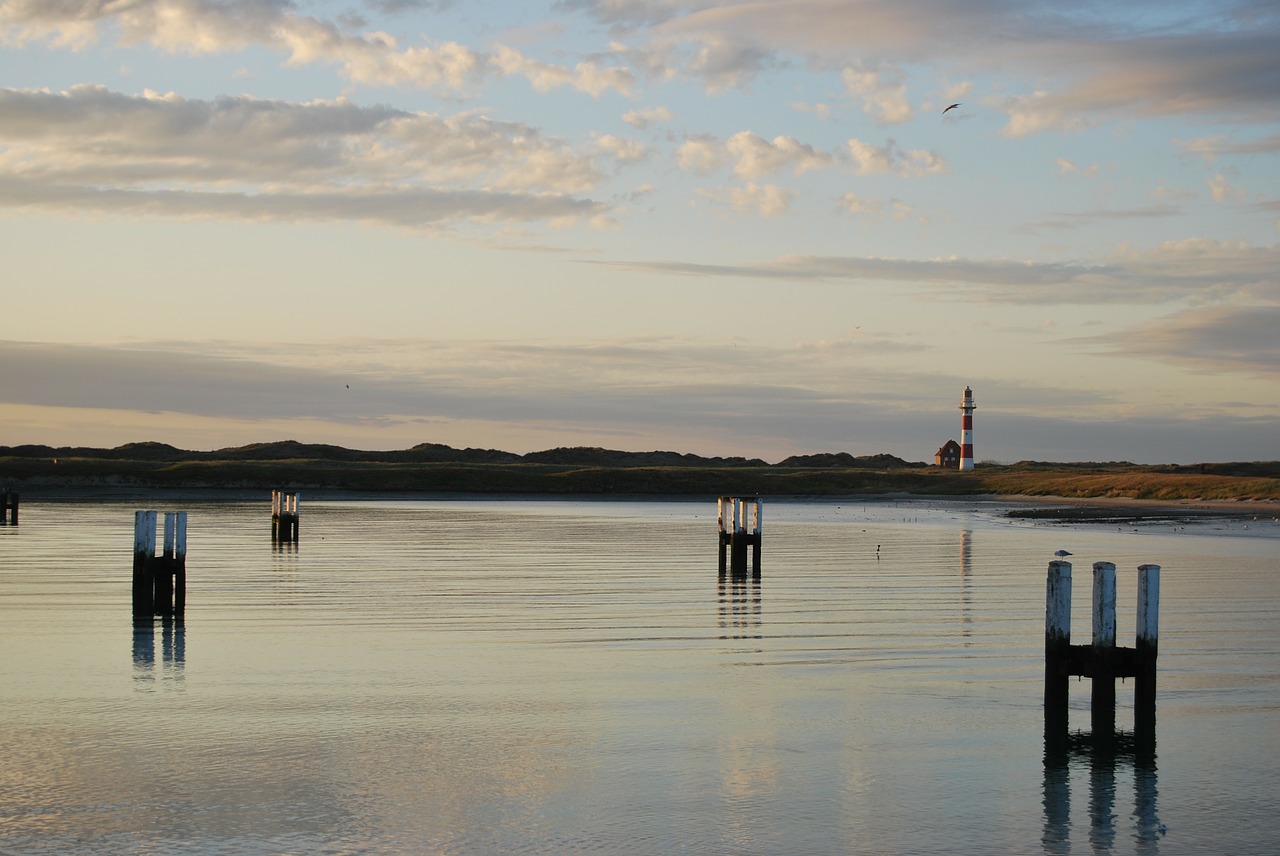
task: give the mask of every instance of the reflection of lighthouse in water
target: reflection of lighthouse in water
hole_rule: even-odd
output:
[[[962,633],[966,646],[972,644],[972,616],[971,612],[972,602],[970,587],[972,564],[972,531],[968,529],[961,529],[960,534],[960,559],[961,611]]]
[[[972,390],[966,386],[961,404],[959,408],[962,412],[961,452],[959,466],[960,471],[972,470],[974,466],[972,437],[973,419],[973,411],[976,407],[973,401]]]

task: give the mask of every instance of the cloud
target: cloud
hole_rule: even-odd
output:
[[[880,71],[857,68],[845,68],[842,74],[845,85],[850,96],[861,99],[864,111],[881,124],[897,124],[911,120],[914,114],[906,96],[906,85],[899,70],[885,74]]]
[[[1240,188],[1235,187],[1224,174],[1218,173],[1211,178],[1207,182],[1212,200],[1217,203],[1232,202],[1242,202],[1247,200],[1248,194]]]
[[[647,159],[651,153],[649,148],[642,143],[609,134],[593,134],[595,151],[608,157],[620,164],[636,163]]]
[[[703,79],[708,91],[714,93],[743,86],[763,70],[776,64],[771,52],[755,45],[734,40],[709,36],[702,40],[693,59],[688,64],[688,73]]]
[[[639,129],[646,129],[652,126],[668,124],[674,119],[674,113],[665,107],[656,107],[628,111],[622,118],[625,123]]]
[[[749,182],[742,186],[725,188],[721,187],[711,187],[699,188],[695,191],[698,196],[720,205],[727,205],[738,213],[758,216],[767,219],[782,217],[789,208],[792,200],[791,194],[776,185]]]
[[[692,135],[678,146],[675,155],[677,165],[686,172],[704,175],[730,164],[736,177],[748,180],[757,180],[789,170],[798,175],[835,166],[842,161],[837,155],[819,150],[790,136],[778,136],[768,140],[750,131],[739,131],[723,142],[711,135]],[[919,177],[944,172],[947,167],[945,159],[934,151],[919,149],[903,151],[892,138],[879,147],[853,138],[846,143],[847,161],[857,175],[894,174],[904,177]]]
[[[782,216],[790,205],[791,197],[786,191],[774,185],[758,185],[752,181],[743,187],[733,189],[729,195],[735,209],[742,211],[753,211],[763,218],[776,218]]]
[[[904,151],[899,148],[895,140],[889,139],[880,147],[855,139],[850,139],[846,144],[856,175],[870,175],[894,173],[906,177],[917,177],[944,172],[947,167],[945,159],[934,151],[920,149]]]
[[[606,51],[564,64],[547,62],[502,45],[484,49],[449,41],[403,45],[387,32],[354,32],[348,21],[308,16],[285,0],[0,0],[0,39],[13,46],[42,42],[79,50],[105,37],[122,46],[145,44],[170,53],[213,54],[263,47],[286,54],[288,65],[330,64],[354,84],[405,87],[464,94],[494,77],[522,75],[540,92],[565,85],[595,96],[608,92],[633,93],[638,72],[663,79],[678,75],[700,79],[710,92],[746,87],[761,74],[796,63],[824,69],[847,67],[850,91],[879,122],[905,122],[911,111],[898,70],[912,65],[977,76],[995,68],[1036,85],[1020,94],[1012,87],[987,103],[1008,113],[1006,136],[1088,128],[1101,121],[1193,115],[1262,123],[1274,118],[1274,93],[1280,85],[1280,14],[1250,2],[1182,8],[1176,27],[1160,16],[1134,16],[1127,6],[1102,6],[1077,0],[1047,7],[994,0],[963,4],[926,0],[906,6],[897,0],[799,0],[725,4],[691,0],[638,3],[631,0],[573,0],[559,4],[561,12],[581,10],[627,34],[637,45],[610,44]],[[407,0],[383,0],[383,8],[425,5]],[[628,65],[600,63],[604,55]]]
[[[722,62],[716,85],[740,85],[768,66],[797,56],[816,67],[845,66],[851,55],[860,58],[856,69],[875,71],[877,63],[925,66],[981,75],[995,69],[1037,83],[1032,91],[991,102],[1010,114],[1004,133],[1011,136],[1086,128],[1100,121],[1190,115],[1229,117],[1244,121],[1268,121],[1274,117],[1274,93],[1280,85],[1279,16],[1274,9],[1248,2],[1179,8],[1176,25],[1166,16],[1137,16],[1127,5],[1100,5],[1077,0],[1045,6],[996,0],[959,4],[934,0],[905,4],[895,0],[796,0],[726,4],[687,0],[640,4],[610,0],[574,3],[607,22],[647,29],[653,41],[738,59]],[[868,86],[870,112],[886,119],[902,110],[892,80],[855,79],[855,87]],[[684,73],[710,75],[707,69],[693,62]]]
[[[174,216],[202,216],[284,220],[341,219],[411,227],[457,220],[535,220],[601,216],[604,205],[574,196],[604,181],[596,157],[625,162],[641,153],[614,139],[581,153],[520,123],[498,122],[470,113],[444,117],[382,107],[359,107],[343,100],[300,104],[239,97],[199,100],[158,93],[126,95],[95,86],[80,86],[64,92],[0,89],[0,205]]]
[[[1280,305],[1280,246],[1255,247],[1239,242],[1219,242],[1197,239],[1165,243],[1146,251],[1123,246],[1104,259],[1091,262],[947,258],[923,259],[823,256],[795,256],[739,265],[710,265],[681,262],[592,262],[633,270],[650,270],[684,275],[768,280],[842,282],[850,284],[900,283],[919,286],[923,294],[955,293],[957,297],[1009,304],[1141,305],[1185,300],[1210,301],[1261,301]]]
[[[851,192],[843,195],[838,202],[838,207],[846,212],[874,221],[889,219],[900,222],[913,218],[922,223],[928,223],[928,217],[917,214],[913,206],[901,200],[895,199],[888,200],[867,198]]]
[[[1095,460],[1099,448],[1114,457],[1146,462],[1263,459],[1271,452],[1280,420],[1265,410],[1241,413],[1198,407],[1194,419],[1181,411],[1154,420],[1147,414],[1126,414],[1127,402],[1111,395],[939,372],[936,367],[877,369],[873,357],[888,352],[905,356],[919,350],[891,340],[858,335],[784,348],[666,337],[553,343],[541,342],[352,339],[345,342],[299,343],[151,342],[119,347],[0,341],[0,360],[25,370],[0,374],[0,398],[9,412],[22,413],[29,438],[9,442],[51,442],[45,419],[65,423],[74,417],[121,425],[118,442],[182,436],[196,449],[288,438],[369,448],[404,448],[427,440],[462,447],[480,444],[522,453],[561,444],[761,456],[775,461],[792,454],[825,451],[896,454],[923,461],[957,429],[955,403],[959,390],[971,383],[984,404],[977,427],[979,460]],[[723,374],[725,364],[757,383],[736,382]],[[1177,331],[1167,330],[1163,349],[1177,342]],[[82,444],[64,433],[53,443]]]
[[[676,162],[680,169],[702,175],[710,174],[724,162],[726,154],[718,139],[710,135],[696,135],[685,140],[677,147],[675,155]]]
[[[618,67],[602,67],[593,62],[581,62],[572,68],[543,62],[526,56],[520,52],[505,46],[497,46],[491,60],[492,64],[507,76],[522,76],[528,79],[535,90],[544,93],[562,86],[568,86],[597,97],[610,89],[624,95],[630,95],[635,85],[634,75],[627,69]]]
[[[1211,164],[1224,157],[1263,154],[1269,155],[1280,154],[1280,133],[1256,139],[1257,140],[1233,141],[1225,135],[1217,135],[1186,141],[1176,140],[1175,144],[1189,153],[1202,157],[1207,162]]]
[[[749,131],[741,131],[732,136],[725,142],[725,153],[734,163],[734,174],[741,178],[755,180],[774,174],[789,167],[797,174],[826,167],[834,162],[834,158],[798,141],[794,137],[780,136],[766,140]]]
[[[794,102],[789,106],[798,113],[811,113],[819,119],[826,120],[830,118],[832,114],[830,105],[823,103],[816,103]]]
[[[796,413],[804,410],[815,423],[843,424],[865,401],[880,398],[878,390],[904,386],[899,377],[878,378],[869,370],[862,400],[856,403],[846,387],[849,373],[868,354],[892,345],[861,337],[813,343],[807,347],[738,349],[727,340],[710,342],[658,337],[561,343],[528,341],[352,340],[344,342],[271,344],[200,342],[98,346],[0,341],[0,360],[22,362],[25,371],[0,377],[0,401],[10,406],[162,413],[220,421],[311,422],[309,431],[327,425],[361,426],[375,432],[388,426],[472,421],[505,422],[512,426],[560,426],[560,443],[637,431],[669,439],[671,447],[684,452],[691,437],[704,433],[723,454],[724,430],[743,412],[753,412],[751,432],[785,439],[798,429]],[[730,362],[755,383],[726,382],[721,368]],[[790,454],[796,441],[787,439],[782,447]]]
[[[106,36],[116,35],[122,47],[146,43],[165,53],[212,54],[238,52],[257,45],[287,54],[286,64],[292,67],[325,64],[338,67],[342,75],[354,83],[375,87],[402,86],[452,93],[466,93],[492,76],[524,76],[539,93],[565,85],[597,97],[610,89],[628,95],[636,80],[627,68],[603,67],[588,59],[570,67],[539,61],[501,44],[488,53],[453,41],[402,47],[393,34],[377,31],[350,34],[341,24],[296,13],[294,4],[285,0],[137,0],[125,4],[106,0],[4,0],[0,5],[0,42],[21,45],[43,40],[54,46],[81,49]]]
[[[1064,158],[1057,158],[1055,162],[1058,166],[1060,175],[1074,175],[1089,178],[1096,176],[1099,168],[1096,162],[1084,167],[1079,166],[1071,161]]]
[[[1108,337],[1097,342],[1108,350],[1129,356],[1153,359],[1167,363],[1190,367],[1197,371],[1236,372],[1280,381],[1280,337],[1275,336],[1280,320],[1280,305],[1199,306],[1129,330],[1121,337]]]
[[[1124,209],[1093,209],[1065,212],[1051,212],[1054,219],[1024,224],[1014,230],[1031,235],[1045,229],[1073,229],[1101,221],[1114,221],[1176,217],[1183,209],[1177,204],[1159,203],[1143,207]]]

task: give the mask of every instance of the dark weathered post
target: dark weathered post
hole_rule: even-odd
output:
[[[718,543],[719,575],[724,576],[727,570],[727,553],[728,537],[725,522],[725,506],[732,500],[728,497],[721,497],[717,499],[718,513],[717,517],[718,533]]]
[[[18,493],[6,490],[0,493],[0,525],[17,525],[19,514],[19,497]]]
[[[1093,566],[1094,583],[1093,596],[1092,674],[1091,687],[1091,726],[1095,740],[1115,735],[1115,684],[1117,660],[1116,639],[1116,581],[1115,564],[1108,562],[1096,562]]]
[[[186,582],[185,562],[186,550],[187,512],[178,512],[176,516],[175,541],[172,557],[174,572],[174,588],[173,611],[175,615],[182,616],[185,610]]]
[[[754,505],[752,529],[752,571],[754,576],[759,577],[761,572],[762,526],[762,505],[760,500],[757,496],[754,500]]]
[[[155,563],[155,593],[156,611],[164,615],[181,614],[185,607],[186,512],[166,512],[164,523],[164,555]]]
[[[748,539],[744,536],[746,532],[746,525],[745,521],[746,511],[745,501],[737,497],[734,501],[733,529],[730,547],[731,555],[730,561],[731,571],[735,574],[745,574],[747,565]]]
[[[171,558],[174,553],[174,545],[176,535],[174,513],[166,512],[164,516],[163,553],[154,560],[152,572],[154,583],[154,611],[162,615],[172,614],[173,606],[173,574],[171,570]]]
[[[1156,698],[1156,667],[1158,651],[1158,624],[1160,573],[1160,565],[1145,564],[1138,567],[1138,585],[1135,692],[1135,728],[1140,739],[1154,733]]]
[[[154,589],[153,564],[155,557],[156,511],[135,511],[135,531],[132,599],[134,616],[150,616],[154,614],[155,593]]]
[[[1070,664],[1071,655],[1070,634],[1071,617],[1072,565],[1066,561],[1050,561],[1048,567],[1045,628],[1045,672],[1044,703],[1046,730],[1055,734],[1059,732],[1065,735],[1068,723]]]

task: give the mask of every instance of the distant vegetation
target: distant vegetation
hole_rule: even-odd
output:
[[[857,457],[842,453],[795,456],[772,465],[758,459],[707,457],[671,452],[624,452],[593,448],[559,448],[522,455],[487,449],[458,449],[433,443],[397,451],[366,451],[285,441],[203,452],[182,450],[162,443],[135,443],[109,449],[32,446],[0,447],[0,489],[208,489],[557,494],[718,495],[827,496],[900,493],[937,496],[1008,495],[1189,501],[1280,500],[1280,462],[1213,463],[1192,465],[1136,465],[1128,462],[979,464],[975,471],[959,472],[885,455]]]

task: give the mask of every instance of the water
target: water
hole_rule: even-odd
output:
[[[0,527],[0,853],[704,853],[708,854],[1270,852],[1280,766],[1280,523],[1135,528],[1015,524],[990,506],[967,503],[766,503],[761,580],[717,579],[715,503],[546,501],[320,502],[303,500],[300,547],[272,546],[268,503],[189,503],[186,619],[133,626],[129,610],[134,502],[24,503],[20,527]],[[1120,644],[1132,644],[1137,564],[1162,565],[1156,758],[1081,753],[1046,764],[1042,711],[1045,566],[1058,547],[1075,553],[1074,638],[1089,639],[1091,562],[1117,563]],[[1071,728],[1089,729],[1089,681],[1072,685]],[[1118,686],[1117,727],[1132,728],[1132,684]]]

